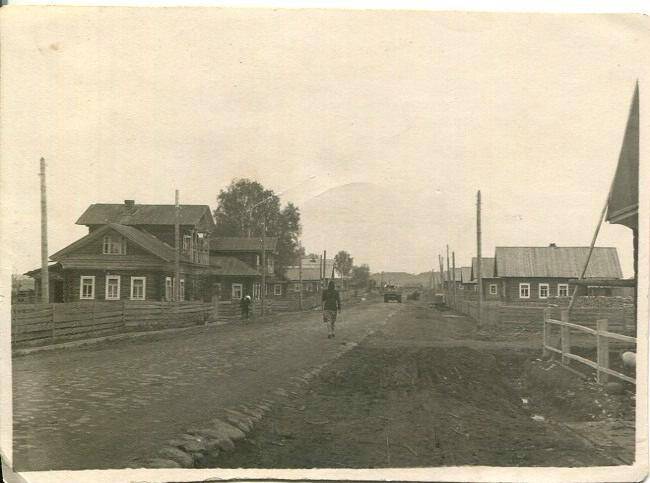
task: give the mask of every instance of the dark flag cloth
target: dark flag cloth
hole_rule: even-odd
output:
[[[638,217],[639,167],[639,88],[637,83],[635,89],[623,140],[617,168],[609,198],[606,220],[610,223],[624,225],[636,231],[638,227]]]

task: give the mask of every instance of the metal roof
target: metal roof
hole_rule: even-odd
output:
[[[497,247],[495,251],[495,275],[499,277],[539,277],[562,278],[579,278],[581,274],[589,252],[589,247],[563,247],[550,246],[546,247]],[[585,278],[622,278],[622,273],[616,248],[610,247],[595,247],[591,257]]]
[[[302,281],[320,281],[321,277],[320,268],[302,268]],[[287,267],[285,276],[287,280],[294,281],[300,280],[299,269],[298,267]]]
[[[247,264],[234,257],[222,256],[210,256],[210,272],[215,275],[230,276],[260,276],[259,272]]]
[[[99,203],[90,205],[77,221],[76,224],[85,225],[97,225],[113,223],[124,225],[174,225],[176,221],[176,209],[175,205],[134,204],[130,206],[126,204],[103,204]],[[196,205],[180,204],[179,209],[179,224],[184,225],[199,225],[204,217],[210,230],[215,226],[209,206],[205,205]]]
[[[491,257],[481,257],[481,278],[494,278],[494,272],[495,258]],[[471,271],[472,269],[472,280],[476,280],[477,276],[478,264],[478,257],[473,257]]]
[[[258,237],[253,237],[249,238],[245,237],[211,237],[210,242],[210,251],[217,251],[235,252],[244,251],[249,252],[254,251],[260,251],[261,247],[261,239]],[[275,252],[277,248],[277,237],[265,237],[264,242],[265,250]]]

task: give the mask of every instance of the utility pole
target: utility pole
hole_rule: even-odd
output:
[[[261,308],[260,312],[261,316],[265,316],[265,302],[266,280],[266,274],[267,266],[266,268],[265,241],[265,231],[266,223],[264,218],[262,222],[262,235],[261,239],[262,261],[262,285],[260,293],[261,304]]]
[[[325,249],[323,252],[323,270],[322,270],[324,282],[324,288],[327,288],[327,252]]]
[[[446,294],[448,301],[449,301],[451,294],[451,285],[450,287],[451,279],[450,262],[449,249],[449,245],[446,246],[447,263],[447,267],[446,288]]]
[[[444,293],[444,264],[442,255],[438,254],[439,268],[439,275],[440,287],[441,293]]]
[[[456,282],[455,261],[455,252],[456,251],[452,252],[452,272],[453,292],[453,298],[454,304],[456,307],[457,303]]]
[[[482,324],[483,304],[483,295],[482,274],[481,270],[482,260],[482,255],[481,222],[481,193],[479,189],[477,196],[477,272],[478,294],[478,322],[480,326]]]
[[[179,194],[179,190],[175,190],[175,222],[174,226],[175,232],[175,279],[173,284],[174,298],[176,302],[180,301],[180,227],[180,213]]]
[[[47,304],[49,303],[49,278],[48,255],[47,215],[46,183],[45,160],[42,156],[40,159],[40,175],[41,181],[40,185],[41,189],[41,299],[42,303]]]
[[[299,309],[302,310],[303,308],[303,290],[302,269],[302,254],[300,249],[299,252],[299,304]]]

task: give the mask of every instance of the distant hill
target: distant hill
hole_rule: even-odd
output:
[[[431,272],[425,272],[418,274],[413,274],[405,272],[385,272],[383,273],[375,273],[371,275],[371,279],[375,280],[379,285],[383,278],[384,283],[389,283],[402,286],[409,285],[416,285],[420,284],[424,287],[430,286]]]

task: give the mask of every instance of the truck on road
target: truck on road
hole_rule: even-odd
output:
[[[386,285],[383,292],[384,302],[387,303],[392,300],[402,304],[402,291],[395,285]]]

